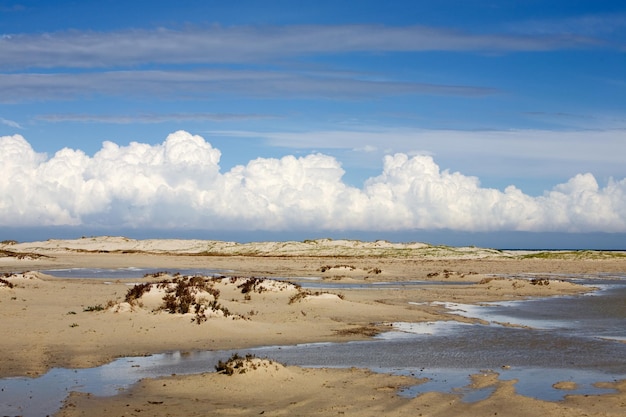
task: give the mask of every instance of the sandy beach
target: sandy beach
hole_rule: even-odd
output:
[[[150,355],[158,352],[232,349],[314,342],[342,342],[367,339],[388,329],[392,322],[472,321],[452,314],[436,302],[477,303],[589,292],[587,287],[559,280],[557,273],[625,273],[626,256],[619,252],[515,252],[476,248],[454,248],[416,244],[320,240],[314,241],[243,244],[210,241],[154,240],[139,241],[120,237],[91,237],[82,239],[0,244],[0,315],[2,322],[0,377],[39,376],[56,367],[75,368],[95,367],[120,357]],[[617,393],[598,395],[572,395],[557,403],[517,395],[513,381],[500,380],[496,371],[473,376],[476,387],[492,386],[496,389],[488,399],[472,403],[462,402],[455,394],[427,393],[411,399],[397,395],[399,388],[420,383],[415,377],[380,374],[364,369],[322,369],[285,366],[270,359],[244,359],[231,376],[211,371],[145,380],[111,398],[71,392],[58,416],[203,415],[360,415],[420,416],[481,415],[552,415],[567,416],[592,415],[621,416],[626,410],[626,380],[610,383]],[[124,268],[154,268],[163,272],[135,279],[57,278],[41,271],[66,268]],[[402,289],[319,291],[302,289],[297,282],[314,278],[322,282],[349,283],[432,281],[432,285]],[[167,271],[186,268],[219,270],[215,277],[194,281]],[[519,275],[528,273],[539,274],[533,281]]]

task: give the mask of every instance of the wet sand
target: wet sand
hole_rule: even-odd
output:
[[[386,323],[473,319],[456,316],[432,301],[470,303],[578,293],[589,289],[549,277],[549,285],[532,284],[529,280],[498,277],[505,274],[536,273],[543,274],[625,272],[626,258],[590,256],[582,259],[522,258],[519,254],[464,251],[460,256],[423,255],[393,248],[385,253],[365,254],[343,249],[342,256],[305,252],[252,255],[186,252],[168,247],[166,251],[144,250],[118,250],[113,241],[91,240],[99,249],[83,245],[79,252],[68,243],[45,248],[42,244],[3,245],[0,249],[12,251],[10,256],[0,257],[0,271],[16,273],[3,278],[14,286],[0,286],[0,313],[4,336],[1,341],[0,376],[37,376],[54,367],[82,368],[100,365],[118,357],[143,355],[176,350],[215,350],[326,341],[364,340],[385,329]],[[495,393],[486,400],[468,405],[452,394],[427,393],[411,399],[398,396],[398,388],[421,382],[415,378],[376,374],[362,369],[306,369],[276,364],[233,376],[212,373],[142,381],[130,390],[113,397],[99,398],[85,394],[71,394],[59,415],[237,415],[375,415],[494,415],[578,415],[593,412],[597,415],[622,415],[625,409],[624,381],[612,384],[618,393],[599,396],[573,396],[557,403],[536,400],[514,394],[514,382],[498,380],[497,375],[477,376],[474,384],[493,384]],[[72,267],[77,268],[151,267],[166,270],[181,268],[206,268],[224,270],[224,274],[245,277],[277,277],[297,280],[317,278],[322,282],[368,283],[372,282],[430,280],[434,285],[375,290],[343,289],[335,292],[342,297],[319,294],[290,303],[294,290],[255,292],[249,298],[233,287],[221,287],[220,302],[238,317],[210,317],[199,325],[191,320],[194,316],[153,311],[144,307],[126,311],[119,308],[133,283],[154,281],[155,277],[110,280],[102,279],[62,279],[39,273],[20,272]],[[473,283],[470,285],[437,285],[441,281]],[[100,305],[107,308],[101,311],[93,308]]]

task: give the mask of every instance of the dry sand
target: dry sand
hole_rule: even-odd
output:
[[[589,252],[537,254],[470,248],[433,247],[423,244],[402,245],[386,242],[320,241],[268,243],[241,245],[227,242],[167,240],[137,241],[125,238],[105,237],[74,240],[0,244],[0,272],[7,273],[0,287],[0,314],[4,337],[0,338],[0,376],[39,376],[52,367],[92,367],[122,356],[134,356],[176,350],[242,349],[253,346],[364,339],[384,329],[387,322],[418,322],[438,320],[470,320],[451,315],[434,301],[465,303],[577,293],[588,289],[553,278],[559,273],[625,272],[625,254]],[[501,381],[494,375],[476,377],[474,383],[498,387],[489,399],[468,405],[452,394],[429,393],[410,400],[397,395],[398,387],[417,384],[412,378],[377,374],[361,369],[305,369],[265,363],[245,373],[230,376],[213,373],[141,381],[129,391],[106,399],[73,392],[59,416],[190,415],[396,415],[623,415],[626,410],[625,382],[614,384],[619,393],[596,396],[571,396],[557,403],[536,400],[516,395],[512,381]],[[219,290],[217,314],[207,309],[206,319],[197,325],[196,315],[152,311],[160,305],[156,285],[133,305],[124,303],[127,292],[136,283],[153,283],[170,277],[112,280],[92,279],[62,279],[31,271],[68,267],[105,268],[133,266],[163,269],[208,268],[235,271],[225,275],[243,277],[312,277],[339,282],[361,282],[427,280],[472,281],[474,285],[419,286],[401,290],[343,290],[334,294],[305,294],[292,286],[270,285],[263,291],[240,292],[244,280],[211,282],[213,292],[198,294],[203,304],[214,300],[215,289]],[[550,285],[534,285],[526,279],[502,278],[501,274],[545,273]]]

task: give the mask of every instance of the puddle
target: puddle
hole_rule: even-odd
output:
[[[566,395],[602,395],[616,392],[616,390],[593,386],[598,382],[612,382],[616,381],[615,377],[601,372],[570,369],[540,368],[512,368],[495,370],[499,380],[506,381],[517,380],[515,387],[517,394],[545,401],[562,401]],[[436,368],[438,369],[403,370],[392,372],[399,375],[407,375],[429,379],[426,383],[406,388],[401,391],[400,395],[407,397],[414,397],[424,393],[433,391],[460,395],[463,402],[474,402],[486,399],[495,391],[495,386],[490,386],[478,389],[471,386],[471,375],[493,373],[493,370]],[[553,386],[557,383],[566,381],[576,383],[575,389],[568,390],[558,389]]]
[[[174,352],[148,356],[121,358],[100,367],[83,369],[72,369],[54,368],[39,378],[6,378],[0,380],[0,415],[7,416],[39,417],[54,414],[60,407],[63,401],[71,391],[89,393],[99,396],[111,396],[145,378],[152,378],[168,376],[174,374],[189,374],[213,371],[217,361],[229,357],[224,352]]]
[[[141,278],[148,274],[154,274],[165,271],[171,274],[179,273],[185,275],[219,276],[231,274],[235,271],[205,268],[187,269],[149,268],[126,267],[128,268],[77,268],[42,270],[41,272],[58,278],[107,279]],[[380,281],[376,282],[353,283],[331,282],[324,280],[320,277],[267,277],[275,280],[296,282],[304,288],[314,290],[369,289],[394,289],[398,290],[414,286],[451,285],[471,285],[474,283],[468,282],[440,281],[413,281],[391,282]]]
[[[404,322],[398,322],[392,323],[393,331],[382,333],[374,337],[377,339],[387,340],[403,338],[411,338],[415,335],[448,335],[457,333],[463,326],[475,326],[475,324],[453,321],[436,321],[432,322],[422,322],[418,323]]]

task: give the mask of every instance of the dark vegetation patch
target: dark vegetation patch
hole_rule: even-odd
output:
[[[227,375],[242,374],[250,370],[256,370],[258,367],[263,365],[253,360],[258,358],[254,354],[247,354],[241,357],[238,353],[234,353],[230,358],[225,361],[219,360],[217,365],[215,367],[216,373]],[[270,360],[265,360],[266,363],[273,364],[274,362]]]
[[[380,333],[380,329],[372,324],[368,326],[363,326],[336,330],[335,333],[342,336],[350,336],[361,335],[369,337],[374,337]]]
[[[106,308],[101,304],[95,304],[97,305],[89,306],[86,307],[82,310],[85,312],[89,312],[104,311]]]
[[[128,290],[125,297],[125,301],[131,304],[131,305],[135,303],[139,299],[143,296],[143,294],[150,291],[152,287],[152,283],[143,283],[141,284],[137,284]]]
[[[333,265],[325,265],[319,268],[321,269],[318,269],[322,272],[325,272],[330,270],[334,268],[345,268],[350,270],[353,271],[357,269],[356,267],[352,265],[342,264],[331,266]]]
[[[580,250],[578,251],[548,251],[532,253],[520,256],[523,259],[621,259],[626,258],[626,252],[620,251],[607,251],[585,250]]]
[[[144,278],[159,278],[165,276],[170,275],[169,272],[165,271],[157,271],[159,272],[152,273],[148,273],[144,274]],[[180,276],[180,273],[176,273],[172,276]]]
[[[318,291],[314,292],[308,290],[304,290],[300,288],[299,288],[297,293],[290,297],[289,302],[289,304],[294,304],[303,300],[307,297],[310,296],[314,297],[315,296],[319,296],[325,294],[331,294],[333,293],[323,292]],[[341,294],[332,294],[338,297],[343,301],[345,297]]]
[[[0,278],[0,286],[4,286],[8,288],[14,288],[14,284],[9,281],[5,279],[13,275],[14,274],[6,273],[2,276],[6,277],[4,278]]]
[[[427,275],[428,278],[432,278],[439,277],[447,279],[448,278],[456,276],[456,277],[463,278],[467,275],[476,275],[477,273],[478,272],[473,272],[463,273],[455,271],[444,269],[443,271],[439,272],[438,271],[429,273]]]
[[[18,259],[32,259],[45,258],[49,258],[48,256],[31,252],[18,252],[2,249],[0,249],[0,256],[8,257],[12,257]]]
[[[265,281],[265,278],[252,277],[247,279],[236,287],[240,289],[242,294],[246,294],[255,292],[260,293],[264,292],[266,289],[259,285]],[[235,277],[231,277],[231,283],[236,283],[239,278]]]

